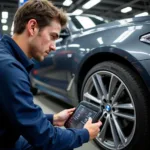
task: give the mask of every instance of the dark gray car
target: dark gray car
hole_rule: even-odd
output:
[[[70,14],[68,27],[61,32],[60,38],[57,42],[57,50],[50,53],[44,61],[36,64],[31,74],[31,78],[34,95],[38,89],[58,98],[71,105],[76,106],[81,101],[88,101],[93,104],[103,108],[103,113],[100,119],[103,123],[100,133],[95,140],[100,149],[109,150],[125,150],[136,149],[144,150],[148,147],[150,132],[149,134],[150,118],[150,99],[149,101],[150,95],[150,16],[127,19],[106,23],[100,18],[95,16],[87,15],[74,16]]]

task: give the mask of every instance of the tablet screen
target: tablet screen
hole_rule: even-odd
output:
[[[80,128],[78,129],[83,128],[84,125],[87,121],[89,117],[93,118],[97,113],[97,112],[92,110],[88,108],[83,105],[82,106],[81,104],[72,116],[68,121],[67,126],[69,126],[71,128]]]

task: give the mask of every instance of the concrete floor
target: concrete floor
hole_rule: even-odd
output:
[[[40,106],[43,110],[44,113],[56,113],[61,111],[67,108],[69,108],[71,107],[66,104],[60,101],[49,96],[45,94],[42,93],[34,97],[34,102]],[[81,147],[74,150],[100,150],[93,141],[91,141],[85,144]]]

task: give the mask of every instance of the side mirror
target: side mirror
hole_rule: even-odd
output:
[[[60,37],[59,35],[60,38],[65,38],[69,36],[70,36],[70,32],[68,28],[64,28],[66,29],[62,29],[60,33]]]

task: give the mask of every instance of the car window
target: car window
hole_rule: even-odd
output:
[[[106,22],[101,18],[99,17],[85,16],[70,16],[70,18],[72,22],[75,26],[77,29],[83,29],[81,28],[86,29],[91,28],[96,26],[97,25],[104,23]]]

